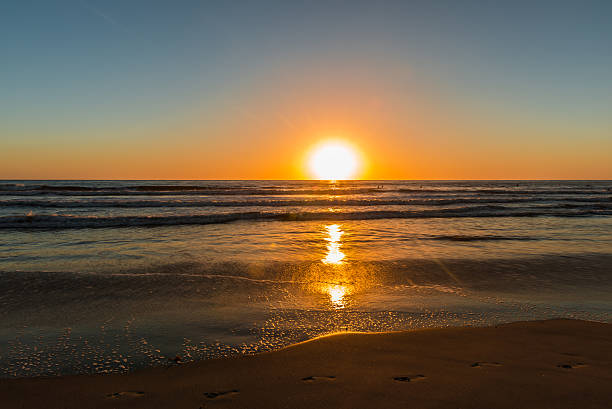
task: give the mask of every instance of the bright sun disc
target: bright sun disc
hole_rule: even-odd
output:
[[[309,158],[309,167],[311,172],[315,178],[323,180],[344,180],[354,178],[359,164],[357,153],[348,145],[341,142],[327,142],[314,149]]]

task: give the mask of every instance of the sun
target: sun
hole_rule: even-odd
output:
[[[310,172],[315,179],[326,180],[342,180],[351,179],[356,176],[360,163],[359,156],[354,148],[342,141],[326,141],[316,146],[312,151],[309,156],[308,164]]]

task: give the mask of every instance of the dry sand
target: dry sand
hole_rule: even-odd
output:
[[[574,320],[553,320],[516,323],[485,328],[450,328],[374,334],[340,334],[321,338],[270,353],[149,369],[126,375],[103,375],[50,378],[0,380],[0,408],[18,408],[284,408],[612,408],[612,325]]]

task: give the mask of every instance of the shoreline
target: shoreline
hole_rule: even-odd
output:
[[[612,392],[612,324],[576,320],[555,320],[518,322],[490,327],[452,327],[381,333],[338,333],[310,340],[271,352],[144,369],[125,374],[95,375],[77,375],[43,378],[0,379],[0,403],[7,408],[254,408],[337,408],[416,407],[508,408],[527,407],[540,408],[609,407]]]

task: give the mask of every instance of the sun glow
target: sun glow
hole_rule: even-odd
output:
[[[354,178],[357,173],[359,165],[359,158],[357,152],[349,144],[339,141],[328,141],[317,146],[310,155],[308,163],[310,171],[314,178],[322,180],[344,180]]]

